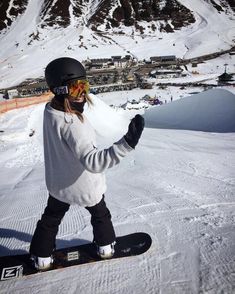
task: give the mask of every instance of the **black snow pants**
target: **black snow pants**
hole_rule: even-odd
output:
[[[40,257],[46,257],[51,256],[52,252],[56,247],[56,236],[58,232],[59,226],[65,214],[69,209],[70,205],[66,203],[60,201],[49,195],[47,205],[43,214],[41,218],[38,222],[30,245],[30,254]],[[103,196],[102,200],[94,206],[85,208],[91,213],[91,223],[93,227],[94,241],[96,244],[101,246],[109,244],[115,241],[115,234],[113,226],[111,219],[111,214],[107,207]]]

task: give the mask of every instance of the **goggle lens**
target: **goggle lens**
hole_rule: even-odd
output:
[[[69,95],[75,98],[76,98],[82,95],[83,93],[88,94],[89,92],[90,87],[89,86],[89,82],[86,80],[77,80],[70,83],[68,87],[69,89]]]

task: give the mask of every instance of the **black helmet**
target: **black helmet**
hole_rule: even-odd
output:
[[[68,81],[79,79],[86,79],[86,73],[85,69],[81,63],[75,59],[67,57],[63,57],[54,60],[50,62],[47,66],[45,70],[45,75],[46,81],[50,90],[56,94],[57,93],[56,89],[57,87],[60,93],[64,85],[65,86],[66,86]],[[64,95],[65,94],[67,93],[62,91]]]

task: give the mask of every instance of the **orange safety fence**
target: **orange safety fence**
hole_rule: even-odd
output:
[[[52,97],[52,93],[50,92],[47,93],[40,96],[36,96],[24,98],[15,98],[3,101],[0,101],[0,113],[2,113],[6,112],[10,110],[16,109],[24,107],[45,102],[50,101]]]

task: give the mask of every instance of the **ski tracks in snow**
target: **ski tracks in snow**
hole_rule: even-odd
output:
[[[111,191],[112,199],[110,203],[117,232],[127,232],[131,230],[144,230],[152,235],[154,255],[151,251],[146,256],[145,262],[154,272],[155,292],[151,292],[152,287],[146,287],[147,293],[217,293],[214,289],[218,289],[219,293],[233,293],[235,282],[235,247],[234,182],[229,165],[233,164],[232,153],[228,152],[222,161],[218,162],[218,152],[224,148],[225,141],[210,141],[215,134],[208,135],[201,133],[187,133],[177,139],[176,133],[173,140],[163,131],[157,130],[157,142],[152,152],[150,141],[143,141],[142,150],[140,146],[127,164],[125,161],[123,171],[115,170],[115,176],[112,180],[112,172],[110,172]],[[142,166],[142,162],[147,161],[147,157],[151,157],[151,161],[148,161],[149,166]],[[195,140],[192,148],[187,143],[188,139],[191,143]],[[148,150],[143,148],[147,142]],[[128,178],[127,182],[123,182],[124,178]],[[194,138],[189,140],[192,134]]]
[[[1,293],[52,293],[71,294],[75,293],[106,294],[169,294],[173,293],[188,294],[208,293],[213,294],[221,293],[232,294],[235,288],[235,229],[234,173],[232,167],[234,163],[234,144],[231,140],[232,136],[194,132],[167,130],[150,130],[146,129],[138,147],[133,153],[116,168],[107,171],[108,190],[106,194],[106,201],[110,210],[117,235],[123,235],[130,232],[143,231],[151,235],[153,242],[149,251],[137,257],[97,263],[92,266],[88,265],[50,272],[5,283],[0,289]],[[14,166],[14,174],[11,168],[4,169],[4,179],[1,192],[1,228],[0,251],[1,255],[27,251],[37,221],[44,209],[48,195],[44,183],[44,171],[41,164],[31,165]],[[92,229],[90,225],[90,215],[83,209],[75,206],[70,208],[60,227],[57,246],[64,247],[92,240]],[[36,121],[30,120],[30,128]]]

